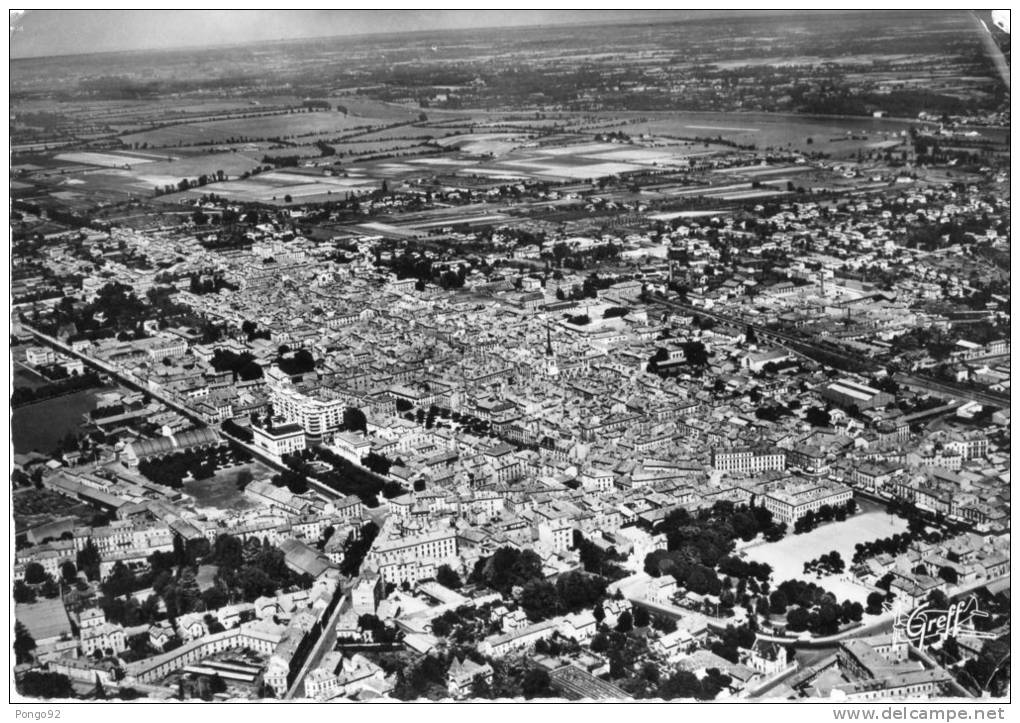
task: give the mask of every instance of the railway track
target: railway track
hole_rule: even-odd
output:
[[[657,295],[654,299],[659,303],[695,315],[708,318],[733,328],[751,328],[759,338],[773,341],[822,363],[836,354],[866,369],[874,369],[877,365],[874,359],[845,350],[825,347],[818,343],[784,332],[773,330],[743,318],[702,309]],[[992,407],[1007,408],[1011,405],[1009,396],[965,388],[915,374],[900,374],[893,377],[897,383],[955,399],[975,402]]]

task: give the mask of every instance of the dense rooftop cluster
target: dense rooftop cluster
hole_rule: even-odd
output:
[[[14,434],[16,676],[23,695],[48,697],[253,698],[691,698],[699,700],[843,696],[849,700],[1001,694],[1008,689],[1010,554],[1010,198],[993,81],[977,83],[978,111],[931,100],[960,91],[953,73],[973,70],[972,38],[950,44],[939,84],[928,92],[890,83],[911,69],[930,36],[904,47],[903,61],[850,59],[833,83],[819,81],[817,63],[774,68],[759,28],[734,41],[740,63],[708,63],[701,43],[686,57],[666,53],[661,28],[645,28],[651,50],[630,68],[592,80],[569,48],[513,57],[428,91],[413,62],[351,73],[379,97],[252,106],[208,124],[201,145],[170,153],[172,133],[206,122],[157,123],[144,102],[128,129],[95,120],[113,86],[87,82],[76,91],[95,94],[79,125],[32,117],[17,166],[11,320],[15,426],[32,427],[27,443]],[[632,113],[636,94],[719,110],[815,109],[843,98],[853,114],[910,107],[908,118],[754,144],[685,119],[668,128]],[[937,640],[911,638],[902,621],[918,605],[940,610],[967,599],[981,606],[970,627]],[[291,125],[292,137],[217,137],[216,123]],[[353,150],[370,142],[415,142],[401,159]],[[529,108],[528,112],[460,114],[465,102]],[[365,108],[400,116],[385,124],[364,118]],[[822,39],[794,43],[809,59]],[[224,173],[198,166],[235,157]],[[853,52],[869,54],[877,41],[862,38]]]

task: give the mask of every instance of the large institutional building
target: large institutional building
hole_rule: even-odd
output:
[[[845,504],[854,496],[851,488],[841,484],[824,480],[798,480],[788,482],[769,491],[762,499],[762,505],[772,513],[775,520],[791,526],[809,511],[815,512],[824,505],[834,507]]]
[[[856,405],[857,408],[862,410],[885,406],[894,401],[893,397],[887,393],[846,379],[842,379],[825,386],[820,393],[822,397],[842,407],[850,407]]]
[[[714,469],[722,471],[749,472],[757,472],[769,470],[782,470],[786,468],[786,453],[781,451],[775,452],[764,450],[753,450],[749,448],[720,450],[712,450],[711,465]]]

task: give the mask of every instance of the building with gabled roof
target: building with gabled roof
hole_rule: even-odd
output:
[[[455,656],[447,672],[447,690],[454,699],[461,699],[470,695],[476,680],[481,680],[487,684],[491,684],[494,672],[491,666],[487,663],[478,664],[469,658],[461,660]]]

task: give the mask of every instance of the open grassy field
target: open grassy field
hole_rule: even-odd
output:
[[[734,167],[716,170],[712,173],[725,176],[730,175],[739,175],[753,178],[780,174],[803,173],[813,171],[812,167],[808,165],[786,165],[782,166],[752,166]]]
[[[368,128],[393,122],[392,119],[364,117],[344,114],[336,111],[304,112],[235,119],[179,124],[122,136],[124,143],[144,143],[159,147],[193,144],[197,142],[221,143],[233,138],[245,138],[259,140],[277,137],[284,138],[300,137],[312,134],[337,133],[358,128]]]
[[[410,139],[425,140],[446,135],[450,131],[440,131],[432,128],[415,125],[400,125],[392,127],[385,128],[365,133],[359,133],[351,140],[355,142],[362,141],[389,141]]]
[[[249,112],[256,108],[248,99],[206,99],[202,100],[192,99],[182,105],[175,106],[174,112],[185,114],[238,112]],[[276,100],[281,104],[297,102],[295,98],[281,98]],[[264,98],[260,103],[264,106],[275,104]]]
[[[719,195],[718,198],[728,201],[739,200],[743,200],[789,195],[794,192],[784,190],[763,188],[749,191],[738,191]]]
[[[183,178],[193,179],[203,175],[213,176],[221,170],[229,177],[235,178],[261,164],[262,152],[238,153],[199,153],[191,155],[167,155],[132,151],[130,156],[126,153],[92,153],[88,152],[60,154],[67,161],[85,163],[101,167],[89,170],[82,169],[54,179],[54,194],[78,194],[113,200],[126,196],[151,195],[154,187],[175,185]],[[138,157],[143,153],[147,157]]]
[[[471,170],[472,174],[487,178],[494,179],[513,181],[529,178],[532,175],[520,170],[514,171],[514,170],[498,168],[476,168]]]
[[[721,138],[744,145],[753,144],[759,149],[770,148],[816,151],[840,155],[853,153],[874,143],[901,139],[901,133],[909,130],[911,123],[879,118],[850,118],[801,116],[761,113],[708,113],[679,112],[667,114],[649,114],[653,119],[627,125],[622,130],[632,135],[643,133],[679,137]]]
[[[127,154],[92,152],[71,152],[61,153],[56,156],[56,160],[112,168],[123,168],[127,166],[152,162],[153,158]]]
[[[425,165],[410,165],[410,161],[415,159],[402,159],[398,160],[389,160],[374,162],[345,167],[350,174],[362,177],[383,178],[387,179],[400,178],[412,175],[424,176],[429,175],[439,169],[430,169]]]
[[[268,172],[247,179],[228,181],[160,197],[163,201],[174,202],[212,192],[227,199],[285,205],[287,195],[294,203],[327,200],[332,196],[345,196],[348,192],[358,190],[373,190],[379,187],[379,181],[361,176],[339,177],[288,170]]]
[[[334,96],[327,99],[334,107],[339,106],[344,106],[352,116],[380,119],[389,122],[404,120],[417,119],[421,111],[415,108],[359,96]]]
[[[148,196],[152,194],[152,186],[139,179],[136,170],[129,171],[121,169],[98,169],[93,172],[81,173],[62,179],[53,185],[47,184],[52,190],[49,192],[57,198],[73,199],[80,198],[82,209],[92,205],[96,199],[111,201],[124,200],[129,197]],[[73,207],[76,204],[67,204]]]
[[[276,148],[268,148],[260,152],[266,157],[271,159],[275,158],[284,157],[298,156],[302,158],[313,158],[321,156],[321,151],[318,146],[312,145],[302,145],[298,146],[288,146]]]
[[[439,157],[431,156],[433,157],[415,158],[405,162],[414,166],[422,166],[430,168],[435,167],[441,167],[445,169],[455,168],[459,168],[467,165],[471,165],[472,162],[466,162],[460,159],[452,158]]]
[[[146,175],[164,175],[178,178],[193,178],[203,174],[215,174],[219,169],[231,177],[236,177],[260,164],[263,153],[256,152],[218,153],[206,153],[178,157],[171,161],[164,160],[150,164],[139,170]]]
[[[567,180],[594,179],[651,168],[682,167],[690,157],[716,151],[685,143],[655,147],[587,141],[578,136],[563,136],[567,144],[522,148],[531,139],[527,133],[468,133],[443,138],[438,141],[449,149],[446,155],[420,145],[421,140],[364,140],[360,138],[334,145],[339,156],[323,160],[328,165],[339,160],[346,176],[330,176],[304,169],[284,169],[243,180],[238,177],[262,164],[265,157],[297,155],[310,160],[319,157],[319,148],[307,143],[294,147],[269,148],[267,143],[248,143],[233,152],[204,153],[201,146],[182,147],[163,152],[151,150],[136,152],[140,157],[131,165],[122,165],[128,154],[68,154],[67,161],[103,163],[107,168],[73,175],[65,184],[75,184],[59,191],[78,194],[96,192],[114,196],[150,194],[153,188],[176,184],[183,178],[211,177],[221,170],[228,176],[228,181],[161,197],[168,202],[212,191],[231,200],[282,203],[288,194],[293,201],[318,201],[354,190],[370,190],[378,187],[382,179],[396,179],[441,173],[477,175],[491,178]],[[395,154],[394,158],[359,163],[357,155]],[[322,114],[300,114],[286,117],[301,121]],[[751,184],[733,186],[745,191]],[[419,130],[406,127],[395,131]]]
[[[547,177],[555,179],[582,180],[589,178],[594,179],[641,170],[641,167],[633,164],[614,162],[605,162],[580,165],[570,164],[551,164],[540,166],[536,175],[540,177]]]
[[[436,142],[443,147],[455,148],[465,153],[484,156],[491,154],[495,156],[503,155],[517,148],[529,140],[532,136],[517,134],[495,134],[473,134],[453,136],[440,139]]]
[[[773,570],[773,585],[789,579],[803,579],[803,564],[835,549],[849,565],[854,553],[854,547],[857,543],[887,537],[907,530],[906,520],[878,511],[858,513],[844,522],[835,522],[823,525],[808,533],[800,535],[789,534],[782,540],[745,549],[749,559],[769,564]],[[846,580],[844,575],[835,576],[830,575],[810,580],[836,595],[839,600],[848,599],[865,602],[869,589]]]
[[[349,156],[363,156],[381,153],[388,153],[405,152],[411,149],[422,148],[421,143],[429,139],[422,138],[371,140],[366,140],[360,138],[330,144],[336,151],[338,155],[343,154]]]
[[[551,145],[534,148],[518,148],[499,160],[486,163],[473,172],[488,175],[515,174],[555,180],[575,180],[594,179],[653,168],[680,168],[686,166],[690,158],[708,153],[717,152],[715,148],[706,149],[694,144],[678,143],[674,145],[651,147],[597,142],[581,141],[562,145]]]
[[[711,210],[705,211],[689,211],[667,212],[648,215],[650,219],[667,221],[679,218],[690,218],[709,217],[718,215],[722,215],[730,212],[723,212]]]

